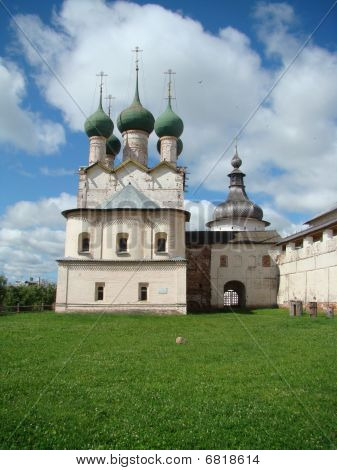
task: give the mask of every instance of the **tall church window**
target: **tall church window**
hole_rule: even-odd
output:
[[[79,234],[78,241],[78,252],[81,253],[85,252],[89,252],[90,248],[90,237],[88,233],[86,232],[82,232],[84,233]]]
[[[156,251],[159,253],[163,253],[167,252],[167,234],[165,233],[157,233],[155,237]]]
[[[148,299],[148,284],[146,283],[140,283],[139,286],[139,300],[142,301],[147,301]]]
[[[128,252],[128,234],[126,233],[119,233],[117,236],[117,252],[120,253],[124,253]]]
[[[105,283],[96,283],[95,286],[95,300],[98,301],[104,300],[104,291]]]

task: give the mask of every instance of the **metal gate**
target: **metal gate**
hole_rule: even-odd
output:
[[[230,289],[225,292],[224,293],[224,306],[238,306],[239,304],[239,296],[238,294],[235,290],[231,289]]]

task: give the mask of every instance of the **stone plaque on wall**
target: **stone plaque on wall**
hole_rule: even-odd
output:
[[[167,294],[168,292],[168,288],[159,288],[158,290],[158,294]]]

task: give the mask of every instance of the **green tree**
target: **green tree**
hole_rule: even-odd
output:
[[[4,275],[0,275],[0,307],[3,303],[3,300],[6,292],[7,284],[7,280],[5,276]]]

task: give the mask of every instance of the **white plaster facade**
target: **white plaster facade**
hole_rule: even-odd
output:
[[[112,312],[149,311],[185,314],[186,310],[185,222],[190,216],[184,209],[184,196],[185,170],[176,166],[177,152],[176,139],[168,139],[171,155],[150,169],[147,165],[148,132],[130,129],[123,133],[123,161],[113,169],[110,165],[114,163],[105,153],[106,141],[105,137],[90,137],[89,152],[89,166],[80,168],[77,201],[77,208],[62,212],[67,220],[64,258],[58,260],[59,267],[56,306],[57,312],[83,311]]]
[[[278,295],[278,305],[285,306],[292,300],[301,300],[305,305],[311,302],[317,302],[320,309],[330,306],[337,308],[337,208],[334,209],[318,216],[308,222],[309,228],[284,239],[278,243],[278,247],[274,252],[273,256],[279,266],[280,274],[280,283]]]
[[[273,243],[265,243],[257,244],[253,243],[233,244],[230,243],[225,245],[213,245],[211,252],[211,306],[217,308],[223,308],[224,304],[224,292],[227,284],[234,281],[242,283],[244,287],[244,294],[243,305],[247,307],[275,307],[277,303],[278,279],[278,267],[274,260],[269,257],[269,251],[273,247]],[[222,255],[227,257],[227,266],[222,266],[221,259]],[[267,236],[269,232],[264,232]]]
[[[127,160],[113,169],[107,167],[100,163],[80,168],[80,174],[78,192],[78,207],[87,208],[94,208],[118,192],[130,183],[148,197],[159,204],[162,208],[178,208],[182,209],[184,205],[184,190],[185,172],[183,168],[176,168],[167,162],[162,162],[152,168],[148,168],[133,160]]]
[[[186,314],[186,261],[155,261],[151,262],[141,261],[93,261],[65,260],[59,262],[59,271],[57,297],[57,312],[123,312],[128,313],[133,311],[144,312],[171,313]],[[139,288],[144,284],[148,286],[148,297],[146,301],[139,298]],[[96,298],[96,284],[104,285],[104,297],[101,301]]]

